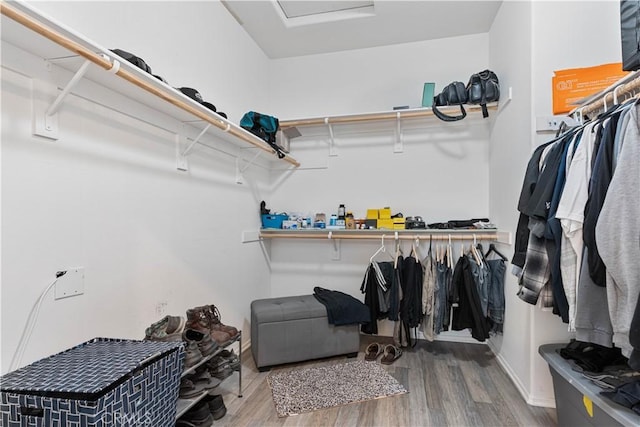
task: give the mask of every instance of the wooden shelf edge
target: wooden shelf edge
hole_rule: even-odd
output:
[[[341,229],[337,230],[323,229],[283,230],[275,229],[261,229],[259,232],[260,239],[321,239],[328,240],[332,239],[337,240],[345,239],[350,240],[376,240],[384,237],[394,241],[397,232],[398,240],[413,240],[417,238],[423,241],[431,239],[440,241],[449,239],[454,240],[489,240],[510,245],[512,233],[495,229],[467,229],[445,230],[431,229],[387,230],[349,230]]]
[[[61,27],[58,31],[56,24],[40,14],[29,6],[18,7],[20,3],[7,2],[3,0],[0,4],[0,13],[20,24],[34,33],[51,41],[95,64],[107,72],[116,69],[114,73],[121,78],[155,96],[159,99],[172,105],[217,128],[221,131],[231,134],[238,140],[274,155],[278,154],[271,146],[256,136],[237,125],[215,114],[203,111],[203,107],[195,101],[188,99],[171,88],[149,79],[143,71],[133,67],[124,66],[118,69],[114,67],[115,61],[122,62],[117,55],[106,49],[96,45],[86,39],[82,44],[68,37]],[[281,159],[299,168],[300,163],[294,158],[287,154]]]
[[[280,127],[283,129],[295,127],[316,126],[330,124],[339,124],[354,123],[372,121],[388,121],[400,119],[415,119],[435,116],[431,108],[418,108],[416,109],[409,109],[389,111],[354,114],[333,116],[306,118],[287,120],[280,120]],[[481,111],[481,106],[467,104],[463,106],[468,113],[475,113]],[[448,113],[459,111],[459,107],[455,106],[445,106],[439,107],[443,112]],[[497,111],[499,103],[495,102],[487,104],[487,109],[491,111]]]

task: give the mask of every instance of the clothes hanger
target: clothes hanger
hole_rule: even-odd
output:
[[[491,243],[488,250],[485,255],[485,258],[487,258],[491,252],[493,252],[497,255],[504,261],[508,261],[508,258],[505,256],[500,252],[498,250],[495,245],[496,244]]]
[[[476,237],[474,234],[474,243],[470,245],[470,253],[478,265],[478,266],[482,267],[482,262],[479,256],[475,247],[476,241]]]
[[[416,234],[414,242],[412,244],[412,248],[410,254],[410,256],[413,255],[416,263],[419,263],[419,256],[417,250],[417,246],[418,248],[420,243],[419,240],[419,236],[417,235]]]
[[[395,234],[396,248],[396,254],[394,258],[394,268],[397,268],[398,260],[399,257],[403,255],[400,243],[398,232],[396,230]]]
[[[370,259],[370,263],[373,263],[376,256],[381,253],[385,253],[392,257],[390,253],[386,251],[386,248],[384,243],[385,235],[383,234],[381,238],[381,245],[376,252],[372,255]]]

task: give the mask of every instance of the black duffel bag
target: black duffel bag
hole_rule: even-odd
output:
[[[435,116],[444,121],[456,121],[461,120],[466,117],[466,112],[463,106],[467,101],[467,91],[463,83],[458,81],[455,81],[446,86],[442,91],[442,92],[435,96],[432,109]],[[438,110],[437,106],[448,106],[451,105],[460,105],[461,114],[457,116],[450,116],[445,114]]]

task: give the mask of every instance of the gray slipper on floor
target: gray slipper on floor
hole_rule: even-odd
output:
[[[367,346],[367,347],[365,351],[365,360],[370,361],[375,361],[383,352],[383,347],[381,344],[377,343],[372,343]]]
[[[384,355],[381,360],[381,363],[384,364],[390,365],[402,355],[402,350],[398,347],[394,345],[390,344],[384,347]]]

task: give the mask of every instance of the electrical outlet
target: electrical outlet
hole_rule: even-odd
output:
[[[572,118],[568,116],[537,116],[536,119],[536,132],[557,131],[560,127],[560,125],[564,122],[566,126],[571,127],[577,125],[577,122]]]
[[[66,270],[66,274],[58,278],[55,287],[55,300],[84,294],[84,267],[74,267]]]

